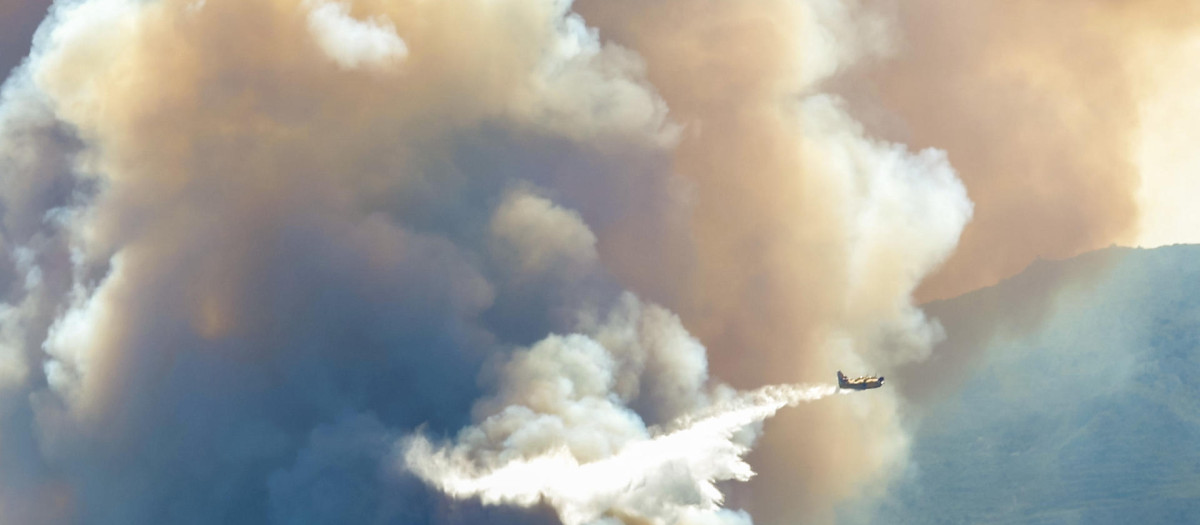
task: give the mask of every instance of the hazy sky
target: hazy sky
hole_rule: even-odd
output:
[[[0,523],[176,523],[349,522],[714,524],[832,522],[838,501],[885,492],[909,459],[912,400],[893,388],[855,396],[831,395],[833,371],[883,373],[926,366],[946,330],[918,305],[995,284],[1039,258],[1063,258],[1110,245],[1200,242],[1200,156],[1187,140],[1199,131],[1200,9],[1189,0],[1130,2],[1006,0],[766,0],[757,2],[564,0],[75,0],[56,4],[25,64],[12,70],[0,98],[0,463]],[[0,6],[0,68],[20,64],[46,2],[5,0]]]
[[[1200,243],[1200,212],[1194,204],[1200,195],[1200,153],[1189,138],[1200,133],[1200,86],[1200,34],[1186,38],[1176,46],[1147,49],[1146,62],[1152,65],[1149,93],[1141,102],[1142,118],[1138,149],[1138,162],[1142,179],[1141,207],[1142,215],[1138,244],[1146,247],[1183,243]]]

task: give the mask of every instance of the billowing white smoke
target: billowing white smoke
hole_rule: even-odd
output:
[[[647,426],[639,414],[627,407],[630,392],[638,392],[642,380],[655,377],[624,359],[661,356],[669,359],[698,352],[701,367],[692,369],[700,377],[684,378],[691,386],[704,384],[703,352],[685,334],[677,319],[656,307],[646,307],[628,295],[606,330],[627,330],[638,339],[651,341],[641,352],[610,353],[594,338],[581,334],[551,337],[515,354],[503,369],[499,396],[481,401],[478,411],[485,419],[461,431],[455,443],[436,447],[424,436],[415,436],[406,446],[403,465],[428,482],[456,498],[479,498],[486,504],[534,505],[545,501],[556,508],[564,525],[580,525],[624,517],[659,524],[748,522],[747,514],[722,510],[723,497],[714,482],[751,479],[753,471],[743,458],[754,442],[754,427],[783,407],[816,400],[837,392],[834,386],[778,385],[740,394],[720,385],[710,393],[669,387],[663,394],[680,395],[697,406],[661,426]],[[619,382],[627,393],[623,396],[616,391]]]
[[[388,19],[380,17],[361,22],[349,15],[350,7],[348,3],[314,1],[309,3],[311,9],[308,15],[309,28],[320,47],[329,57],[343,67],[349,69],[360,67],[384,70],[402,60],[408,53],[406,44],[395,32],[395,27]]]
[[[840,324],[831,335],[831,346],[845,345],[849,355],[858,354],[876,366],[890,366],[922,360],[944,336],[939,323],[929,320],[913,303],[912,294],[923,278],[949,257],[973,212],[972,202],[942,150],[929,149],[913,154],[902,145],[872,140],[848,114],[838,98],[826,95],[814,95],[801,102],[798,118],[805,130],[803,150],[808,165],[816,172],[838,174],[830,179],[827,191],[842,198],[845,204],[842,209],[848,243],[846,300]]]

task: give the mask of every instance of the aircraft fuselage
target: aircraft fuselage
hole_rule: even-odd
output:
[[[863,376],[853,379],[849,379],[840,371],[837,372],[838,382],[839,389],[856,390],[864,390],[878,388],[884,385],[884,376]]]

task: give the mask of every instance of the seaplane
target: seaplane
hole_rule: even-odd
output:
[[[863,376],[852,379],[848,379],[840,370],[837,373],[838,385],[839,389],[854,390],[864,390],[878,388],[884,385],[884,376]]]

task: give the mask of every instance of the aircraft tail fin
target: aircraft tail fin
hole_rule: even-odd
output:
[[[837,373],[838,383],[839,387],[843,387],[847,384],[846,377],[840,370]]]

